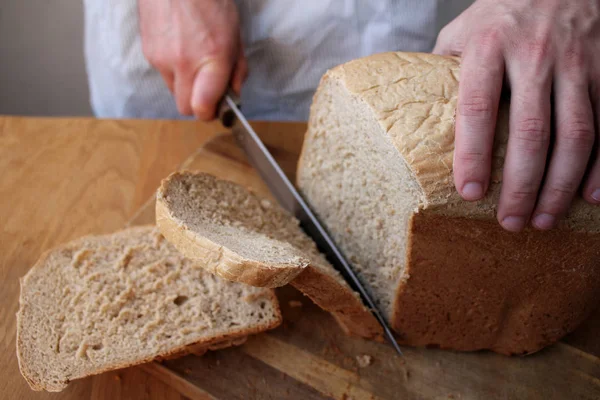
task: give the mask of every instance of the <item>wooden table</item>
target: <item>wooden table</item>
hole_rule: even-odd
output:
[[[211,353],[201,358],[190,356],[161,364],[153,363],[74,382],[61,394],[33,393],[18,372],[15,350],[15,316],[18,306],[18,280],[45,249],[86,234],[111,232],[128,225],[151,222],[153,218],[153,194],[161,179],[177,168],[201,169],[246,184],[263,193],[267,190],[220,125],[185,121],[117,121],[85,119],[51,119],[0,117],[0,273],[2,304],[0,308],[0,341],[3,360],[0,370],[0,398],[14,399],[65,398],[123,399],[238,398],[440,398],[600,398],[600,312],[596,312],[582,327],[558,344],[530,357],[509,358],[485,352],[466,354],[436,350],[406,349],[405,359],[395,358],[390,346],[344,337],[330,318],[292,289],[279,290],[285,321],[283,326],[269,333],[253,337],[243,347]],[[303,124],[259,123],[255,127],[274,150],[287,172],[293,172],[304,128]],[[373,365],[360,368],[356,356],[372,356]]]

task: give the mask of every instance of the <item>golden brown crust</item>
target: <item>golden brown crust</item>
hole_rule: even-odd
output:
[[[556,341],[576,327],[593,309],[598,302],[600,289],[600,236],[592,234],[567,232],[560,230],[545,232],[530,230],[517,234],[504,231],[495,221],[445,217],[431,213],[421,212],[413,216],[410,227],[407,278],[399,287],[392,327],[400,334],[404,343],[417,346],[435,346],[459,350],[491,349],[501,354],[524,354],[534,352]]]
[[[342,81],[347,90],[368,105],[373,112],[381,127],[404,158],[413,172],[425,195],[423,202],[427,205],[439,198],[444,199],[451,195],[453,182],[451,176],[454,130],[454,114],[458,84],[458,59],[453,57],[442,57],[418,53],[400,53],[389,52],[374,55],[348,62],[334,69],[330,73],[334,79]]]
[[[454,188],[453,166],[455,115],[458,94],[460,58],[421,53],[399,53],[389,52],[370,56],[345,63],[328,72],[328,78],[340,80],[351,94],[370,107],[381,128],[402,156],[422,189],[421,208],[435,208],[440,213],[446,215],[494,219],[499,196],[504,160],[508,138],[508,99],[503,99],[498,118],[493,155],[490,188],[486,197],[478,202],[464,202]],[[562,222],[564,226],[578,231],[600,233],[600,207],[590,205],[578,197],[574,202],[566,219]]]
[[[306,267],[302,265],[281,265],[273,266],[252,260],[245,259],[226,247],[217,244],[204,237],[197,235],[171,214],[162,194],[164,190],[165,180],[159,189],[156,202],[156,222],[158,227],[167,240],[173,244],[180,252],[188,258],[201,261],[201,265],[210,272],[231,281],[235,281],[258,287],[266,287],[273,288],[282,286],[288,283]]]
[[[383,341],[383,332],[381,327],[373,315],[363,304],[360,298],[348,286],[343,286],[334,278],[324,274],[314,267],[309,266],[291,282],[292,286],[299,290],[307,296],[315,303],[325,310],[331,313],[342,328],[347,334],[380,341]]]

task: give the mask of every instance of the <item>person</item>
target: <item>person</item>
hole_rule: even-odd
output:
[[[485,196],[490,180],[492,146],[503,81],[510,87],[509,139],[496,218],[506,230],[519,232],[529,224],[538,229],[551,229],[565,216],[580,187],[585,201],[600,205],[600,157],[598,127],[600,123],[600,2],[596,0],[563,1],[559,0],[384,0],[376,2],[362,0],[277,1],[273,0],[102,0],[85,0],[86,56],[92,107],[98,117],[177,118],[193,116],[202,120],[213,120],[219,101],[229,86],[240,93],[245,114],[252,119],[279,120],[306,120],[311,98],[324,71],[348,60],[387,50],[420,51],[462,56],[456,119],[454,175],[456,188],[464,200],[475,201]]]

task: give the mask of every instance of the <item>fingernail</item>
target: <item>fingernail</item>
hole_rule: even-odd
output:
[[[545,230],[553,228],[556,220],[554,216],[549,214],[543,213],[535,216],[532,222],[532,223],[536,228],[541,230]]]
[[[467,200],[477,200],[483,197],[483,187],[480,183],[476,182],[467,182],[462,189],[462,196]]]
[[[522,230],[525,226],[525,219],[522,217],[514,216],[510,216],[504,218],[501,223],[504,229],[505,229],[512,232],[518,232]]]
[[[591,196],[595,201],[600,202],[600,189],[596,189],[591,195]]]

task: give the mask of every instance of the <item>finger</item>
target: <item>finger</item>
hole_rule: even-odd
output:
[[[551,229],[561,217],[565,215],[580,185],[586,170],[594,142],[594,128],[592,108],[589,96],[586,75],[578,72],[569,76],[569,72],[559,70],[554,85],[554,89],[556,124],[556,136],[553,149],[544,184],[537,203],[532,221],[533,226],[539,229]]]
[[[584,186],[583,194],[585,199],[591,204],[600,205],[600,145],[597,144],[596,147],[597,148],[594,161],[592,162],[590,170]],[[600,142],[600,135],[596,131],[596,143]]]
[[[498,208],[498,219],[502,226],[507,230],[516,232],[522,230],[528,222],[535,205],[545,168],[550,137],[551,95],[551,72],[525,64],[513,63],[507,63],[510,79],[512,83],[511,94],[512,92],[509,120],[509,137],[503,173],[503,181]]]
[[[184,70],[180,70],[175,75],[174,84],[176,104],[178,109],[179,113],[183,115],[192,115],[193,113],[191,102],[192,88],[194,83],[193,80],[193,74],[190,73]]]
[[[455,187],[463,198],[470,201],[477,200],[484,196],[489,184],[493,142],[497,115],[504,74],[504,60],[500,49],[492,44],[482,42],[471,45],[466,49],[461,66],[456,122],[454,165]]]
[[[232,66],[230,62],[224,60],[212,59],[200,66],[197,71],[194,81],[192,99],[191,103],[194,115],[200,119],[207,121],[214,119],[217,105],[220,101],[227,89],[230,79]]]
[[[170,71],[160,71],[160,73],[167,87],[171,93],[175,94],[174,87],[174,74]]]
[[[236,63],[233,74],[232,81],[232,88],[236,94],[240,95],[242,85],[246,79],[248,74],[248,66],[246,58],[244,54],[242,49],[241,52]]]
[[[594,149],[592,152],[592,160],[589,167],[588,174],[583,187],[583,198],[591,204],[600,205],[600,78],[597,79],[592,81],[592,89],[596,89],[591,91],[592,101],[592,107],[594,111],[594,117],[596,122],[595,127],[595,144]]]

